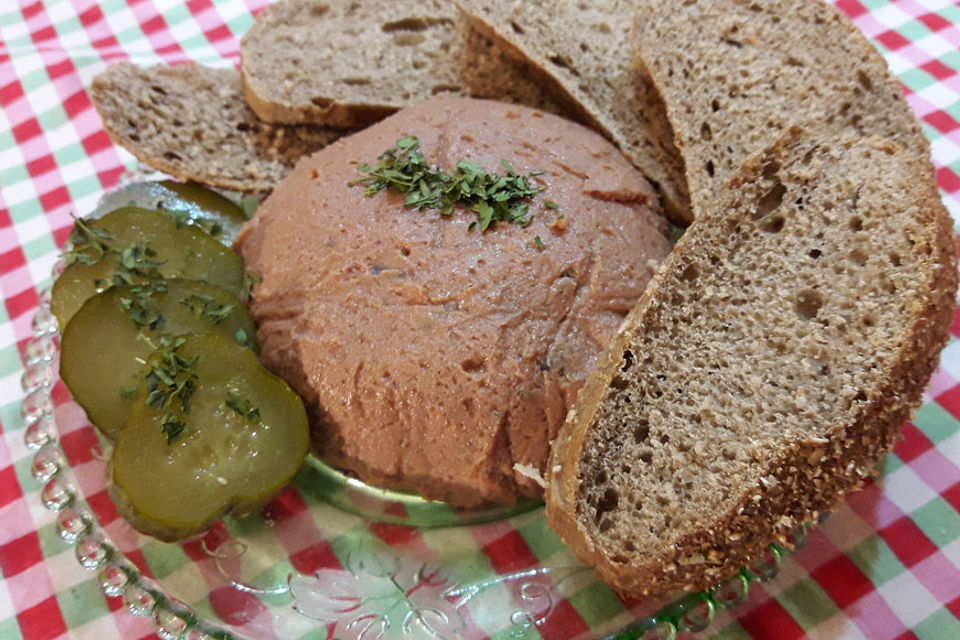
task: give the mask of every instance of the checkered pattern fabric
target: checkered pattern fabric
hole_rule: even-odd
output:
[[[140,64],[192,60],[212,66],[236,65],[239,39],[268,0],[2,0],[0,8],[0,326],[0,639],[156,638],[150,618],[131,616],[122,600],[105,596],[96,577],[79,566],[76,553],[57,535],[56,514],[43,507],[20,412],[26,346],[38,301],[71,225],[70,212],[88,212],[135,162],[108,139],[85,91],[93,76],[112,61],[127,59]],[[772,582],[754,583],[743,606],[719,612],[706,636],[722,640],[820,638],[941,640],[960,637],[960,347],[960,315],[917,417],[905,427],[903,440],[883,463],[883,473],[823,524],[812,529],[804,549],[784,559],[780,574]],[[943,200],[955,220],[960,220],[960,4],[954,0],[837,0],[837,4],[882,51],[930,140]],[[116,511],[102,487],[102,465],[92,455],[96,439],[60,382],[53,389],[64,454],[87,498],[86,502],[130,562],[155,579],[178,575],[181,597],[203,615],[243,628],[256,637],[325,637],[300,629],[279,630],[256,621],[268,614],[269,598],[213,585],[211,559],[198,542],[168,546],[122,533]],[[284,525],[310,516],[302,495],[290,489],[270,507],[279,529],[271,542],[288,560],[265,570],[257,579],[337,570],[350,563],[357,539],[374,546],[468,544],[476,549],[471,562],[460,563],[456,579],[468,582],[473,573],[513,574],[565,551],[535,513],[478,530],[453,529],[441,534],[382,524],[361,524],[363,535],[331,535],[318,542],[283,536]],[[567,638],[624,615],[632,604],[589,585],[554,607],[529,637]],[[507,587],[482,606],[501,607],[521,596]],[[322,606],[324,596],[299,583],[304,603]],[[505,632],[489,629],[486,637],[507,637]],[[217,529],[205,539],[208,545],[224,532]],[[420,575],[427,588],[443,585]]]

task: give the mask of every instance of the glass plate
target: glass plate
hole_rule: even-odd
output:
[[[713,590],[684,594],[665,600],[622,599],[595,577],[592,569],[578,562],[546,524],[542,504],[530,501],[511,509],[460,510],[410,494],[371,487],[310,457],[291,486],[264,509],[242,518],[227,518],[201,537],[174,545],[135,532],[117,513],[106,488],[108,459],[82,409],[72,401],[58,374],[58,333],[45,291],[33,323],[21,382],[26,395],[21,408],[27,445],[35,452],[31,472],[44,486],[40,496],[45,506],[57,513],[58,534],[71,545],[82,568],[96,572],[105,595],[120,598],[133,615],[152,617],[158,635],[165,639],[308,639],[373,640],[377,638],[643,638],[672,639],[678,631],[706,630],[719,607],[736,607],[746,598],[750,582],[771,579],[779,569],[781,555],[801,545],[806,533],[801,527],[787,546],[772,545],[759,562]]]

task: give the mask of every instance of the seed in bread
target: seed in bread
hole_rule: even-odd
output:
[[[790,137],[748,164],[711,208],[704,208],[664,264],[598,364],[552,448],[548,472],[547,512],[549,523],[582,559],[621,593],[655,595],[711,586],[756,559],[769,543],[834,506],[869,473],[880,455],[891,448],[935,367],[953,315],[957,283],[956,247],[950,221],[924,163],[895,143],[874,138],[807,138],[794,129]]]
[[[634,71],[630,40],[630,20],[636,4],[625,0],[603,0],[586,3],[575,3],[559,0],[484,2],[480,0],[455,0],[477,30],[493,39],[501,49],[531,65],[548,91],[563,105],[578,105],[584,117],[618,145],[625,155],[658,186],[665,209],[673,220],[686,224],[691,220],[682,163],[673,144],[671,131],[658,96],[650,91]]]
[[[279,126],[262,123],[244,103],[239,74],[231,69],[213,69],[195,65],[138,67],[126,61],[111,66],[94,79],[91,90],[93,102],[110,137],[143,162],[175,177],[216,187],[252,192],[269,191],[283,178],[299,157],[323,147],[342,135],[342,130],[321,126]]]
[[[673,0],[642,0],[636,4],[633,45],[640,71],[660,92],[686,167],[686,176],[694,211],[712,201],[747,159],[771,146],[795,122],[808,122],[820,132],[874,135],[895,140],[929,165],[929,145],[884,60],[860,31],[837,9],[819,0],[772,0],[764,3],[739,0],[704,0],[680,2]]]

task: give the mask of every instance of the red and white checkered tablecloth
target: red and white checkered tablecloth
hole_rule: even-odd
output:
[[[55,514],[43,507],[20,411],[26,348],[39,299],[71,227],[71,212],[87,213],[135,162],[108,139],[86,91],[93,76],[113,61],[129,59],[141,65],[194,61],[213,66],[232,66],[238,62],[238,40],[268,0],[0,0],[0,295],[0,626],[0,640],[71,638],[156,638],[150,617],[133,617],[119,598],[105,596],[96,577],[83,569],[56,530]],[[812,529],[804,549],[784,559],[781,573],[772,581],[753,584],[745,605],[718,613],[706,636],[723,640],[819,638],[947,640],[960,637],[960,341],[960,315],[916,419],[904,427],[904,439],[882,465],[882,474],[823,524]],[[960,220],[960,2],[953,0],[837,0],[837,4],[877,46],[898,78],[931,143],[942,198],[955,220]],[[537,555],[535,541],[507,525],[488,542],[478,546],[492,565],[517,554]],[[71,465],[87,462],[94,440],[90,428],[65,433],[62,444]],[[161,572],[169,559],[147,544],[126,554],[147,575]],[[540,637],[563,637],[563,629],[589,627],[590,614],[574,603],[564,615],[575,625],[539,629]],[[370,525],[381,541],[408,535],[402,529]],[[67,392],[59,382],[51,391],[56,406],[68,404]],[[97,515],[113,511],[106,503],[90,506]],[[304,556],[298,562],[322,564],[322,559]],[[184,546],[184,563],[193,551]]]

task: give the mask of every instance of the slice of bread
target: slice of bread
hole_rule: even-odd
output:
[[[929,144],[882,57],[861,33],[839,10],[818,0],[770,0],[764,3],[744,0],[700,0],[696,2],[669,0],[638,0],[632,39],[640,74],[659,89],[686,165],[686,177],[694,211],[712,201],[747,159],[771,146],[795,122],[812,122],[817,131],[877,136],[894,140],[929,163]]]
[[[126,61],[111,66],[94,79],[91,90],[92,99],[106,130],[113,140],[146,164],[183,180],[191,180],[211,186],[248,192],[269,191],[283,178],[299,157],[325,146],[343,134],[342,130],[319,126],[279,126],[261,123],[244,103],[239,74],[233,69],[213,69],[195,65],[141,68]]]
[[[462,93],[456,49],[459,36],[456,26],[456,6],[442,0],[401,0],[358,2],[347,0],[285,0],[263,9],[241,41],[241,69],[248,103],[263,120],[281,123],[313,122],[339,126],[363,126],[376,121],[405,106],[422,102],[440,92]]]
[[[801,138],[795,129],[788,138],[746,165],[709,209],[705,207],[662,266],[595,370],[553,445],[548,469],[547,514],[549,523],[582,560],[596,566],[598,573],[622,594],[658,595],[709,587],[757,559],[768,544],[833,507],[869,473],[880,455],[892,447],[935,367],[953,315],[957,283],[956,247],[950,222],[925,163],[895,143],[874,138]]]
[[[491,38],[472,27],[461,12],[458,16],[460,37],[459,50],[459,73],[465,92],[472,97],[493,99],[516,103],[572,119],[584,124],[589,124],[589,118],[584,115],[579,105],[563,100],[563,96],[553,96],[541,87],[536,70],[525,60],[508,56]]]
[[[263,120],[280,123],[312,122],[343,126],[363,126],[379,120],[401,108],[424,102],[440,92],[498,99],[561,114],[568,109],[546,96],[530,78],[523,63],[506,57],[486,39],[471,28],[451,0],[394,0],[390,2],[352,2],[345,0],[283,0],[262,11],[241,42],[242,71],[247,101]]]
[[[578,105],[591,123],[617,144],[629,159],[657,185],[667,212],[676,222],[687,223],[692,221],[682,164],[672,140],[672,133],[658,96],[650,91],[635,71],[630,42],[630,32],[635,3],[627,0],[603,0],[575,3],[564,0],[506,0],[502,2],[486,2],[482,0],[456,0],[477,30],[493,39],[509,55],[529,61],[549,90],[561,103]]]

